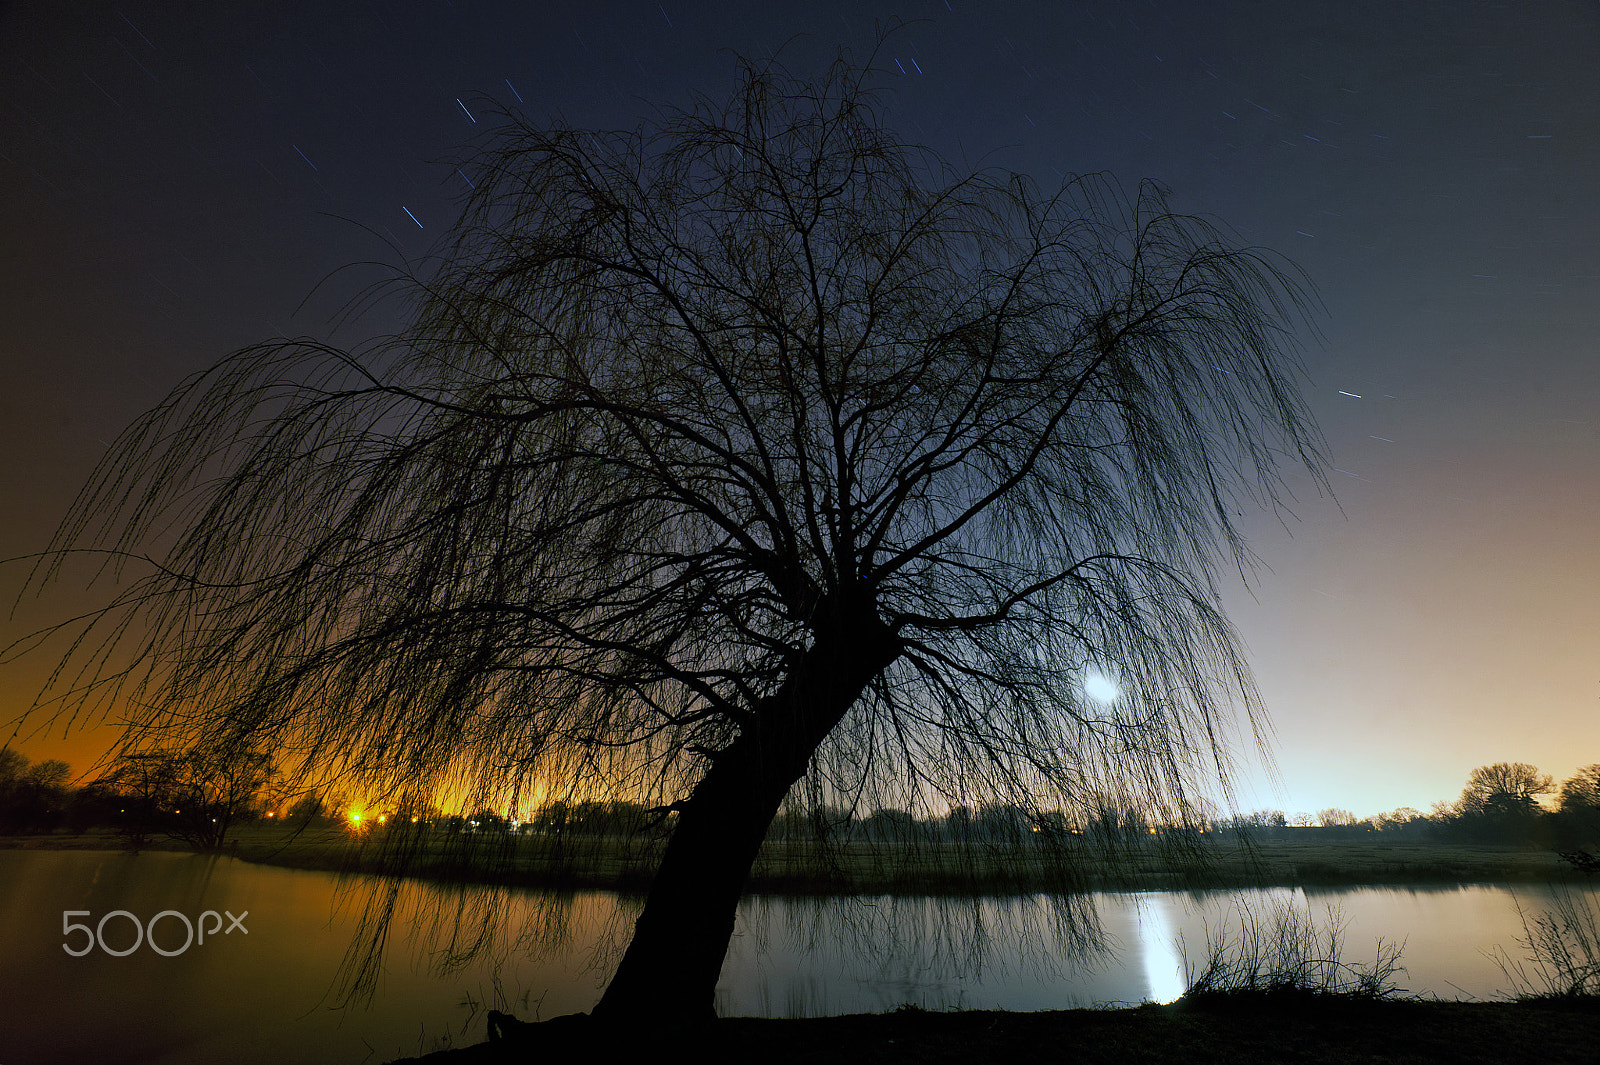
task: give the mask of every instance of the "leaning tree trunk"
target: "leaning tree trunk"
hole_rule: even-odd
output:
[[[653,1018],[670,1023],[714,1018],[714,991],[734,927],[737,904],[766,832],[791,787],[805,771],[814,752],[872,680],[897,656],[899,643],[874,616],[866,621],[836,626],[815,641],[779,690],[756,708],[754,725],[716,755],[682,809],[623,959],[593,1014],[598,1017]]]

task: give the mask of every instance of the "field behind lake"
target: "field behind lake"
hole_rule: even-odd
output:
[[[1162,890],[1265,886],[1321,886],[1578,881],[1584,878],[1552,851],[1504,846],[1401,840],[1215,840],[1151,843],[1107,849],[1087,845],[1056,848],[1031,843],[981,845],[844,841],[821,846],[804,842],[769,842],[756,862],[747,889],[753,893],[806,894],[1011,894],[1058,890]],[[439,833],[424,837],[407,866],[411,874],[435,879],[480,880],[536,887],[641,889],[648,884],[660,854],[660,841],[607,837],[557,839],[537,836],[452,837]],[[321,826],[293,834],[277,824],[240,826],[231,835],[224,851],[243,860],[293,868],[375,873],[390,868],[380,834]],[[125,843],[113,833],[0,837],[0,848],[120,849]],[[156,842],[151,849],[183,849],[181,845]]]

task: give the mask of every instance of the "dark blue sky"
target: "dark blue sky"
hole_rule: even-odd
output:
[[[1148,176],[1169,185],[1179,209],[1210,214],[1307,269],[1328,308],[1320,336],[1304,337],[1314,405],[1332,445],[1339,505],[1308,495],[1291,532],[1259,522],[1260,584],[1229,592],[1278,729],[1279,788],[1263,782],[1251,800],[1292,811],[1339,805],[1363,814],[1454,797],[1474,764],[1529,760],[1560,777],[1600,755],[1600,179],[1600,11],[1594,3],[1383,2],[758,4],[426,2],[169,4],[23,0],[0,6],[0,455],[0,558],[37,550],[115,432],[184,376],[239,346],[280,333],[329,335],[331,317],[371,272],[325,277],[352,261],[422,256],[447,230],[463,180],[448,161],[488,132],[496,105],[581,126],[633,127],[654,110],[732,85],[735,55],[780,55],[795,72],[816,70],[841,47],[870,52],[877,24],[904,21],[877,55],[890,118],[903,134],[963,164],[1019,169],[1050,185],[1066,172],[1109,171],[1130,186]],[[34,661],[0,675],[0,720],[20,713],[45,667]],[[21,741],[24,753],[87,763],[100,734],[61,741],[58,730]],[[25,606],[6,632],[16,635],[73,603],[67,596]],[[343,332],[347,340],[394,326],[380,316]],[[0,568],[8,596],[21,575]]]

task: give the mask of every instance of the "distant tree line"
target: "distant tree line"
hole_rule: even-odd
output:
[[[199,850],[222,849],[231,827],[262,819],[299,827],[341,825],[360,831],[381,831],[392,818],[420,821],[445,834],[498,834],[560,838],[626,838],[670,828],[673,813],[627,801],[550,802],[521,820],[486,808],[450,815],[436,808],[359,811],[343,798],[284,792],[266,755],[157,751],[122,755],[92,781],[73,787],[71,768],[59,759],[33,762],[12,748],[0,748],[0,834],[80,833],[95,829],[112,829],[136,849],[154,839],[180,840]],[[1576,865],[1591,851],[1600,852],[1600,763],[1585,766],[1558,787],[1551,776],[1524,762],[1502,762],[1473,769],[1458,800],[1436,802],[1427,814],[1408,806],[1362,818],[1341,807],[1290,816],[1281,810],[1263,809],[1210,820],[1198,832],[1258,839],[1402,839],[1529,846],[1572,854]],[[1033,811],[1007,803],[963,805],[921,818],[903,809],[880,807],[869,811],[824,805],[786,808],[772,821],[768,840],[810,843],[822,839],[884,843],[971,842],[1018,845],[1030,840],[1078,837],[1099,842],[1125,841],[1173,832],[1137,809],[1107,801],[1086,816]]]
[[[1436,803],[1432,817],[1442,838],[1464,841],[1530,845],[1566,851],[1591,847],[1600,842],[1600,763],[1585,766],[1557,788],[1552,777],[1525,763],[1499,763],[1474,769],[1460,798],[1453,804]],[[1539,800],[1544,796],[1555,795],[1553,809],[1547,809]]]
[[[1380,838],[1529,846],[1571,852],[1600,847],[1600,764],[1585,766],[1557,788],[1552,777],[1525,763],[1505,762],[1474,768],[1458,800],[1436,802],[1428,813],[1406,806],[1360,818],[1348,809],[1332,808],[1289,816],[1283,810],[1263,809],[1209,820],[1200,831],[1221,836],[1248,836],[1255,839],[1337,839]],[[1060,812],[1030,814],[1019,807],[997,804],[974,807],[957,806],[945,814],[918,818],[903,810],[878,808],[869,812],[824,808],[808,811],[785,811],[775,820],[771,835],[776,838],[804,838],[826,833],[842,839],[917,842],[952,840],[1015,842],[1041,835],[1074,835],[1092,839],[1123,840],[1172,831],[1137,810],[1107,805],[1087,817],[1071,818]],[[1552,804],[1539,801],[1553,795]]]
[[[0,832],[11,834],[27,834],[53,831],[59,827],[73,827],[74,796],[68,785],[72,773],[66,762],[54,760],[32,763],[18,751],[0,747]]]
[[[1424,839],[1445,842],[1517,845],[1577,852],[1600,845],[1600,763],[1583,767],[1557,788],[1552,777],[1523,762],[1502,762],[1473,769],[1458,800],[1435,802],[1428,814],[1407,806],[1359,819],[1347,809],[1328,809],[1287,818],[1282,811],[1263,810],[1216,822],[1217,830],[1251,833],[1258,838],[1311,838],[1350,839],[1381,834],[1385,838]],[[1555,797],[1552,803],[1540,802],[1546,795]]]
[[[232,826],[261,816],[264,803],[270,802],[273,773],[267,756],[255,753],[229,755],[213,751],[154,751],[118,756],[104,773],[79,786],[73,786],[70,765],[54,759],[33,763],[18,751],[0,748],[0,834],[78,833],[110,828],[136,849],[157,838],[183,841],[198,850],[220,850]]]

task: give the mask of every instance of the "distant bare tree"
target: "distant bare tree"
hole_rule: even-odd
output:
[[[109,771],[95,783],[121,797],[122,829],[136,848],[154,834],[185,842],[198,850],[221,850],[231,826],[250,813],[254,800],[273,775],[268,757],[258,753],[229,753],[218,750],[176,752],[156,750],[125,754],[114,761]]]
[[[136,852],[148,844],[151,839],[164,834],[164,810],[169,809],[168,788],[171,765],[171,756],[161,752],[148,751],[124,754],[113,761],[107,772],[91,785],[116,799],[116,824],[118,832],[128,847]]]
[[[1527,763],[1496,763],[1474,768],[1458,801],[1436,818],[1436,822],[1449,833],[1462,838],[1501,843],[1532,843],[1543,812],[1537,798],[1554,790],[1553,779]]]
[[[1105,178],[1076,178],[1050,194],[1012,173],[957,174],[884,128],[861,69],[842,63],[813,84],[751,66],[728,105],[702,103],[651,131],[623,135],[511,123],[478,161],[462,221],[425,278],[402,278],[417,315],[404,336],[351,353],[305,339],[245,349],[185,383],[122,436],[64,524],[53,549],[103,548],[146,568],[77,645],[77,668],[60,674],[66,706],[117,705],[146,737],[232,743],[280,752],[291,775],[424,802],[454,791],[499,812],[561,796],[658,802],[678,815],[634,935],[597,1013],[707,1016],[746,875],[778,808],[801,781],[807,801],[931,812],[1004,803],[1086,822],[1108,795],[1152,825],[1198,822],[1197,789],[1226,789],[1236,713],[1253,729],[1260,709],[1248,669],[1213,590],[1216,573],[1251,563],[1236,522],[1248,506],[1278,507],[1282,460],[1323,471],[1289,346],[1305,301],[1296,273],[1199,219],[1173,214],[1153,184],[1130,197]]]
[[[67,803],[71,769],[65,762],[53,759],[32,763],[19,752],[0,746],[0,831],[49,832],[56,828]]]
[[[1464,815],[1487,813],[1522,813],[1536,811],[1538,797],[1554,791],[1553,778],[1528,763],[1502,763],[1474,768],[1458,803],[1458,812]]]

